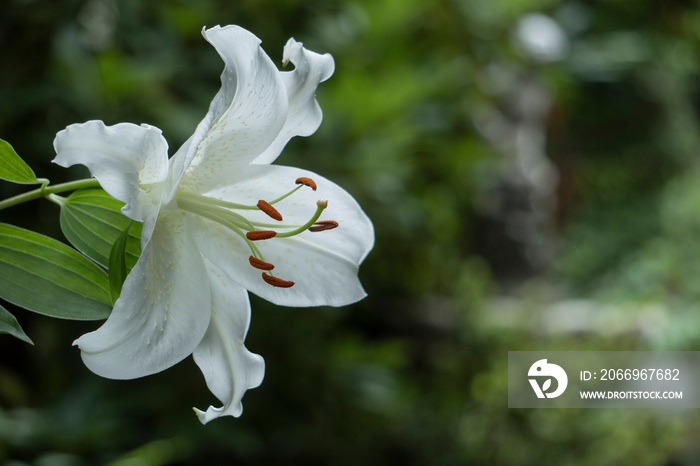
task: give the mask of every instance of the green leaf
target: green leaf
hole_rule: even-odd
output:
[[[2,306],[0,306],[0,333],[8,334],[13,336],[32,345],[35,343],[28,337],[19,324],[13,314],[12,314]]]
[[[108,195],[104,190],[96,188],[78,190],[70,195],[62,206],[60,217],[60,223],[63,233],[73,246],[101,265],[108,267],[111,248],[131,221],[128,217],[124,216],[120,210],[125,204]],[[126,261],[127,271],[131,270],[141,253],[140,236],[142,227],[141,223],[135,223],[131,229],[126,242]]]
[[[16,183],[23,184],[36,184],[40,183],[33,171],[20,157],[13,148],[7,141],[0,139],[0,178]]]
[[[0,297],[14,304],[45,315],[61,318],[79,320],[94,320],[107,318],[111,310],[111,299],[107,274],[95,264],[68,246],[56,240],[40,234],[11,225],[0,223]]]
[[[114,304],[120,295],[122,287],[127,275],[126,256],[126,246],[132,222],[130,222],[117,240],[111,249],[109,260],[109,281],[112,303]]]

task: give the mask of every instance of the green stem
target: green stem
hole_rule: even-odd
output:
[[[42,187],[7,199],[0,202],[0,210],[26,202],[44,197],[48,197],[53,194],[67,191],[71,191],[83,188],[99,188],[100,186],[99,182],[93,178],[89,178],[55,185],[55,186],[42,185]]]
[[[50,194],[45,198],[48,200],[60,206],[61,207],[63,207],[67,202],[66,198],[59,196],[55,194]]]

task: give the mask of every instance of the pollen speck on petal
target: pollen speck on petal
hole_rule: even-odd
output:
[[[263,270],[269,271],[274,269],[274,265],[261,260],[251,255],[249,258],[250,265],[258,269]]]
[[[266,201],[260,199],[257,204],[258,208],[270,217],[278,221],[282,221],[283,218],[279,211]]]
[[[246,232],[246,238],[252,241],[263,240],[272,238],[276,236],[277,232],[270,230],[257,230],[253,231]]]
[[[292,281],[284,280],[277,277],[272,276],[263,272],[262,277],[265,282],[275,287],[288,288],[292,287],[295,283]]]
[[[301,184],[305,185],[309,187],[314,191],[318,190],[317,189],[317,186],[315,182],[310,178],[306,177],[301,177],[296,179],[295,183],[297,184]]]

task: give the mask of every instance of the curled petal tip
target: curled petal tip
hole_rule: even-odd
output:
[[[283,66],[287,66],[288,63],[292,60],[292,56],[303,47],[303,43],[297,42],[294,38],[290,38],[285,45],[283,51]]]
[[[197,416],[200,422],[204,425],[208,424],[209,419],[207,419],[207,417],[206,412],[204,412],[200,410],[195,407],[191,408]]]

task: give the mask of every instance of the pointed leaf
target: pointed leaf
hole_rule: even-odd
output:
[[[129,236],[129,232],[132,222],[130,222],[114,244],[111,250],[109,260],[109,278],[110,292],[112,300],[112,305],[116,302],[120,295],[122,287],[127,275],[126,256],[126,248],[127,240]]]
[[[41,182],[37,179],[33,171],[20,157],[13,148],[7,141],[0,139],[0,178],[16,183],[23,184],[37,184]]]
[[[544,383],[542,387],[542,392],[546,392],[550,387],[551,385],[552,379],[547,379]]]
[[[14,315],[4,308],[5,307],[0,306],[0,333],[5,333],[13,336],[21,340],[33,345],[33,341],[29,338],[20,326]]]
[[[109,266],[110,252],[114,244],[131,221],[128,217],[122,214],[120,210],[125,204],[109,196],[103,189],[90,189],[78,190],[70,195],[61,209],[60,222],[62,231],[71,244],[86,255],[105,267]],[[141,223],[135,223],[130,230],[126,244],[126,265],[128,271],[134,266],[141,252],[140,245]]]
[[[56,240],[40,234],[11,225],[0,223],[0,297],[14,304],[39,313],[60,318],[79,320],[94,320],[106,318],[111,311],[111,302],[107,274],[92,262],[68,246]]]

